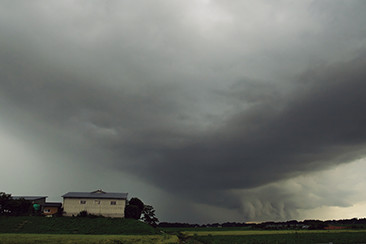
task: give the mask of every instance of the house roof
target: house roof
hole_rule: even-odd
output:
[[[84,198],[103,199],[127,199],[127,194],[129,193],[117,193],[105,192],[101,190],[96,190],[98,191],[88,192],[69,192],[63,195],[62,197],[65,198]]]
[[[46,203],[42,205],[45,207],[61,207],[62,205],[62,203],[58,202],[46,202]]]
[[[23,199],[29,201],[33,201],[47,198],[47,196],[11,196],[12,198],[16,200]]]

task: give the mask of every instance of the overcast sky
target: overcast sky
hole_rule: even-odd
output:
[[[50,201],[61,201],[61,195],[69,191],[92,191],[100,188],[112,192],[128,192],[130,197],[138,197],[155,208],[160,221],[208,222],[285,220],[310,218],[327,219],[366,217],[366,180],[363,175],[366,169],[366,3],[362,0],[327,0],[319,1],[261,0],[253,1],[195,0],[189,1],[167,0],[143,1],[89,0],[59,1],[41,0],[27,1],[0,0],[0,145],[1,151],[0,190],[15,195],[47,195]]]

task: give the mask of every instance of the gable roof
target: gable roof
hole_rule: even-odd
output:
[[[58,202],[46,202],[46,203],[42,205],[45,207],[61,207],[62,205],[62,203]]]
[[[14,200],[18,200],[23,199],[27,201],[33,201],[47,198],[47,196],[11,196]]]
[[[127,197],[128,193],[111,193],[105,192],[101,190],[96,190],[98,191],[88,192],[69,192],[63,195],[62,197],[65,198],[84,198],[103,199],[127,199]]]

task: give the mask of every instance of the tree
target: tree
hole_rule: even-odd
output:
[[[141,215],[142,212],[144,208],[144,204],[140,199],[136,198],[131,198],[131,199],[128,203],[128,204],[125,209],[125,217],[127,218],[140,219]]]
[[[31,204],[30,202],[23,199],[12,199],[11,194],[7,194],[4,192],[0,192],[0,215],[13,215],[17,216],[22,215],[26,215],[30,213],[31,209]]]
[[[146,223],[155,227],[156,227],[158,222],[159,222],[158,218],[155,215],[155,211],[151,205],[145,205],[140,199],[136,198],[131,198],[127,205],[125,209],[125,218],[127,218],[140,219],[140,218]],[[142,218],[141,217],[142,213],[143,214]]]
[[[27,215],[31,213],[32,209],[32,204],[28,201],[27,201],[23,198],[19,199],[15,199],[17,200],[12,199],[10,202],[10,205],[11,215],[19,216],[22,215]]]
[[[11,205],[10,207],[11,203],[12,197],[11,199],[11,194],[7,194],[4,192],[0,192],[0,215],[8,214],[11,210],[10,211]]]
[[[144,208],[144,203],[138,198],[131,198],[129,202],[129,205],[134,205],[138,207],[139,210],[140,208],[141,212]]]
[[[146,223],[154,227],[156,227],[158,222],[159,222],[158,218],[155,215],[155,211],[151,205],[145,205],[143,210],[142,213],[143,215],[142,220]]]
[[[137,206],[133,205],[127,205],[125,209],[125,218],[138,219],[140,218],[141,214],[141,212]]]

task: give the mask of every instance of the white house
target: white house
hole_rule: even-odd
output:
[[[111,193],[105,192],[101,190],[97,190],[92,192],[69,192],[63,195],[63,204],[64,216],[77,216],[80,212],[85,211],[90,214],[99,215],[107,217],[114,217],[123,218],[126,205],[127,197],[127,193]]]

